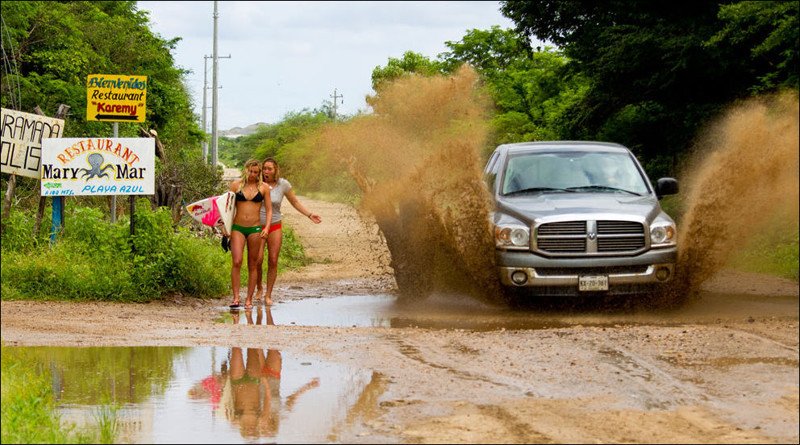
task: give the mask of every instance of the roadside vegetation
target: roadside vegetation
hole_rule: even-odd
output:
[[[135,215],[135,234],[130,236],[130,220],[125,215],[112,224],[100,209],[89,207],[74,207],[67,210],[65,229],[58,233],[55,242],[50,246],[50,223],[46,220],[36,237],[32,239],[30,232],[34,217],[31,213],[16,209],[11,212],[6,230],[2,235],[2,300],[27,299],[54,300],[144,302],[176,294],[201,298],[213,298],[230,291],[230,254],[222,250],[217,235],[184,217],[183,224],[173,224],[169,209],[162,207],[152,211],[148,199],[140,199]],[[287,227],[279,261],[280,271],[306,264],[309,260],[293,231]]]

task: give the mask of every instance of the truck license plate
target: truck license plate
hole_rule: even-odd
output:
[[[579,276],[579,291],[608,291],[608,277],[604,275],[599,275],[597,276]]]

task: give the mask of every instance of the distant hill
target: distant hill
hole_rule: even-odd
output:
[[[264,125],[269,125],[266,123],[260,122],[244,127],[235,127],[228,130],[219,130],[219,136],[223,137],[232,138],[236,138],[242,136],[246,136],[254,133],[258,127]]]

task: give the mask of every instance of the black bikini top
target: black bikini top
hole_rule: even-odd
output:
[[[243,201],[261,202],[264,200],[263,196],[260,191],[259,189],[252,199],[247,199],[241,190],[236,193],[235,198],[236,196],[236,202]]]

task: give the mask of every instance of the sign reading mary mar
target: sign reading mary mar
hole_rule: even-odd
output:
[[[66,138],[42,141],[41,196],[118,195],[153,195],[155,187],[155,138]]]

